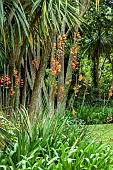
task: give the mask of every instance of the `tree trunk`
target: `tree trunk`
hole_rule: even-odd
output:
[[[24,62],[24,85],[22,91],[22,104],[25,108],[26,106],[26,97],[27,83],[27,53],[28,51],[26,46],[26,52]]]
[[[65,109],[62,107],[62,103],[61,101],[62,101],[64,94],[64,55],[65,41],[65,20],[63,20],[61,30],[61,37],[58,38],[58,51],[59,49],[58,60],[60,66],[61,64],[61,70],[58,74],[58,87],[57,102],[57,109],[58,107],[63,115],[64,113],[64,111]],[[61,107],[63,108],[61,109],[60,109]]]
[[[46,69],[49,56],[47,49],[47,46],[42,57],[41,56],[41,60],[40,63],[39,68],[36,74],[36,78],[35,80],[33,89],[30,102],[29,105],[29,111],[30,119],[33,120],[35,115],[38,110],[38,104],[40,97],[40,90],[42,87],[42,82],[44,78],[45,74],[45,71]]]

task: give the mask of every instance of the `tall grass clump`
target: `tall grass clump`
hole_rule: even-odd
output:
[[[62,116],[57,113],[52,118],[45,114],[41,115],[37,115],[34,122],[30,122],[28,112],[25,110],[18,113],[17,119],[9,121],[1,114],[0,119],[0,169],[13,170],[29,170],[27,169],[36,170],[72,170],[89,169],[93,170],[95,169],[104,170],[102,169],[108,170],[112,168],[112,160],[110,148],[106,145],[103,145],[100,141],[99,143],[94,140],[91,140],[86,132],[86,127],[78,124],[74,124],[74,121],[68,116]]]

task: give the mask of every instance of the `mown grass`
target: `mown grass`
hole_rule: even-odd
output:
[[[97,125],[89,125],[87,126],[90,134],[92,137],[92,138],[96,138],[99,143],[100,141],[108,143],[111,147],[112,150],[113,148],[113,124],[99,124]]]

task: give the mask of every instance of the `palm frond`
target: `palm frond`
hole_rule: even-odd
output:
[[[42,33],[43,35],[43,33],[47,35],[51,28],[53,29],[53,28],[60,32],[60,26],[62,23],[62,19],[63,21],[64,19],[68,26],[73,26],[78,25],[80,28],[80,23],[84,21],[80,15],[81,14],[77,13],[77,5],[74,1],[74,3],[68,0],[48,0],[50,1],[43,0],[45,1],[40,0],[36,0],[33,5],[32,9],[31,10],[31,15],[36,15],[40,18],[40,22]],[[39,11],[38,13],[36,12]]]

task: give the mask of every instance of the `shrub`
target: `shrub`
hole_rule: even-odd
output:
[[[85,105],[82,107],[79,106],[77,109],[77,116],[79,120],[80,122],[80,120],[86,124],[98,124],[112,122],[112,118],[113,110],[111,107],[104,106],[102,107],[87,105]],[[108,120],[110,121],[107,120],[110,115],[111,115],[111,119]]]

